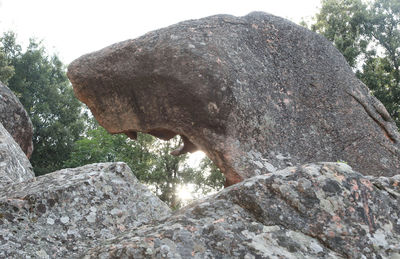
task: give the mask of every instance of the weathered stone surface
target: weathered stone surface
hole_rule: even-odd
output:
[[[162,219],[170,214],[170,209],[145,187],[138,182],[125,163],[103,163],[90,165],[74,169],[66,169],[38,177],[34,180],[12,185],[0,190],[0,258],[77,258],[82,251],[98,244],[99,240],[114,237],[118,234],[141,225]]]
[[[369,94],[367,87],[357,79],[341,54],[324,38],[284,19],[263,13],[252,13],[243,17],[223,15],[188,21],[149,33],[137,39],[121,42],[77,59],[68,67],[68,74],[78,98],[87,104],[100,124],[112,133],[124,133],[133,138],[138,130],[161,138],[168,139],[177,134],[185,136],[186,147],[173,153],[178,154],[198,148],[206,152],[226,176],[228,185],[258,174],[308,162],[327,161],[346,161],[356,170],[368,175],[392,176],[400,173],[399,132],[382,104]]]
[[[28,158],[31,156],[33,149],[32,137],[33,135],[33,126],[31,121],[27,113],[22,105],[18,99],[8,87],[4,85],[0,81],[0,123],[2,123],[4,127],[11,135],[14,139],[19,145]]]
[[[143,226],[123,234],[116,238],[102,242],[86,253],[86,258],[397,258],[400,254],[400,194],[399,190],[400,180],[399,176],[388,178],[366,177],[352,170],[348,165],[340,163],[317,163],[294,167],[290,167],[280,171],[254,177],[227,188],[215,195],[184,208],[159,224]]]
[[[8,185],[21,182],[35,178],[32,169],[32,167],[28,159],[19,146],[14,140],[7,130],[3,126],[0,122],[0,191]]]

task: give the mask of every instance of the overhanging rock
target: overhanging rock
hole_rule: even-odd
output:
[[[87,104],[100,124],[112,133],[124,133],[133,138],[139,130],[167,140],[177,134],[184,136],[185,148],[173,152],[177,154],[198,149],[204,150],[226,176],[229,185],[258,174],[308,162],[323,161],[345,161],[355,169],[367,175],[378,175],[391,176],[400,173],[399,132],[382,104],[369,94],[367,87],[357,79],[341,54],[324,38],[306,29],[281,18],[263,13],[252,13],[243,17],[219,15],[197,20],[186,21],[163,29],[151,32],[137,39],[118,43],[75,60],[68,68],[68,74],[78,98]]]
[[[62,170],[38,177],[34,180],[8,186],[0,189],[0,258],[77,258],[79,254],[96,245],[101,240],[114,237],[123,232],[164,218],[170,215],[171,210],[145,187],[138,182],[127,165],[123,163],[103,163],[84,166],[79,168]]]

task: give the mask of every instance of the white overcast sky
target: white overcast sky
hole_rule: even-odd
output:
[[[317,12],[320,5],[320,0],[229,0],[163,0],[82,0],[0,0],[0,33],[11,30],[17,33],[19,41],[25,43],[32,37],[44,41],[45,45],[50,51],[58,54],[63,62],[68,64],[73,60],[86,53],[99,49],[116,42],[137,37],[147,32],[185,20],[199,18],[221,13],[241,16],[253,11],[263,11],[290,19],[295,22],[299,22],[302,17],[311,17]]]

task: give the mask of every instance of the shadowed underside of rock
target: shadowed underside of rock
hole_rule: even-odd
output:
[[[164,218],[170,215],[170,208],[138,182],[127,165],[123,163],[100,163],[73,169],[65,169],[46,175],[38,177],[34,180],[24,182],[0,188],[0,258],[78,258],[78,255],[97,244],[101,240],[114,237],[123,232]]]
[[[86,253],[86,258],[397,258],[400,254],[400,200],[399,177],[366,177],[353,171],[349,166],[339,163],[319,163],[287,168],[277,172],[251,178],[228,188],[215,195],[184,208],[160,224],[154,225],[147,225],[123,234],[116,238],[102,242]]]
[[[316,161],[346,161],[357,170],[368,175],[394,175],[400,173],[399,154],[399,135],[395,125],[382,104],[368,93],[368,89],[356,78],[343,57],[326,39],[284,19],[263,13],[252,13],[243,17],[220,15],[197,20],[188,21],[149,33],[137,39],[118,43],[75,60],[68,68],[68,74],[78,98],[87,104],[100,124],[112,133],[124,133],[133,138],[138,130],[163,139],[169,139],[178,134],[186,138],[186,148],[173,152],[177,154],[201,148],[213,160],[226,176],[229,185],[267,170],[271,172],[287,166]]]

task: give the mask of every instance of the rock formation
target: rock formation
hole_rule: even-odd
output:
[[[243,17],[219,15],[198,20],[187,21],[159,30],[151,32],[139,38],[118,43],[75,60],[68,68],[68,74],[78,98],[87,104],[100,124],[112,133],[124,133],[134,138],[137,131],[148,133],[163,139],[169,139],[178,134],[185,137],[187,147],[173,153],[178,154],[188,150],[201,149],[213,160],[226,176],[228,185],[239,182],[246,178],[279,169],[308,162],[329,161],[345,161],[355,169],[367,175],[390,176],[400,173],[400,138],[396,127],[383,105],[369,93],[367,87],[357,79],[341,54],[325,38],[281,18],[263,13],[252,13]]]
[[[167,206],[140,184],[124,163],[105,163],[90,165],[74,169],[66,169],[0,189],[0,258],[197,258],[397,258],[400,254],[400,177],[367,177],[352,170],[348,165],[341,163],[318,163],[289,168],[245,180],[203,200],[198,201],[172,214]]]
[[[32,166],[26,156],[23,152],[20,147],[14,140],[7,130],[2,126],[2,123],[0,123],[0,190],[6,186],[15,183],[19,183],[24,181],[29,180],[34,178],[34,174],[32,170]]]
[[[215,195],[184,208],[159,224],[145,226],[123,234],[117,238],[102,242],[90,250],[84,258],[398,258],[400,254],[400,177],[370,177],[370,181],[364,176],[355,172],[347,165],[340,163],[319,163],[287,168],[273,173],[254,177],[230,187]]]
[[[240,182],[173,213],[166,205],[139,183],[125,163],[100,163],[73,169],[66,169],[35,178],[30,170],[30,164],[20,148],[0,123],[0,258],[289,258],[400,258],[400,179],[398,157],[399,135],[385,109],[353,75],[340,54],[322,38],[281,18],[254,12],[246,17],[219,16],[185,22],[146,35],[139,39],[118,44],[82,58],[70,66],[69,74],[78,96],[87,103],[101,123],[114,133],[122,132],[133,138],[139,130],[167,140],[176,134],[182,135],[185,145],[173,153],[179,154],[200,148],[206,151],[225,173],[229,184]],[[340,159],[366,171],[357,172],[344,163],[310,163],[276,170],[287,165],[310,161]]]
[[[0,84],[0,163],[0,258],[76,258],[101,240],[112,238],[125,231],[163,219],[171,214],[171,210],[145,187],[139,183],[125,163],[106,163],[90,165],[74,169],[66,169],[35,178],[29,160],[23,151],[10,134],[14,132],[17,140],[29,139],[31,144],[32,126],[25,110],[9,89]],[[2,124],[8,125],[9,134]],[[26,145],[27,150],[32,150],[32,146]]]
[[[9,88],[4,85],[0,81],[0,123],[2,123],[4,127],[11,135],[14,139],[19,145],[28,158],[31,156],[33,149],[32,137],[33,135],[33,126],[31,121],[27,113],[22,105],[18,99]]]
[[[145,187],[138,182],[127,165],[123,163],[103,163],[90,165],[74,169],[65,169],[46,175],[40,176],[33,180],[0,188],[0,258],[72,258],[76,258],[89,248],[93,247],[101,240],[115,237],[119,234],[130,229],[134,229],[144,224],[148,224],[170,215],[170,209]]]

